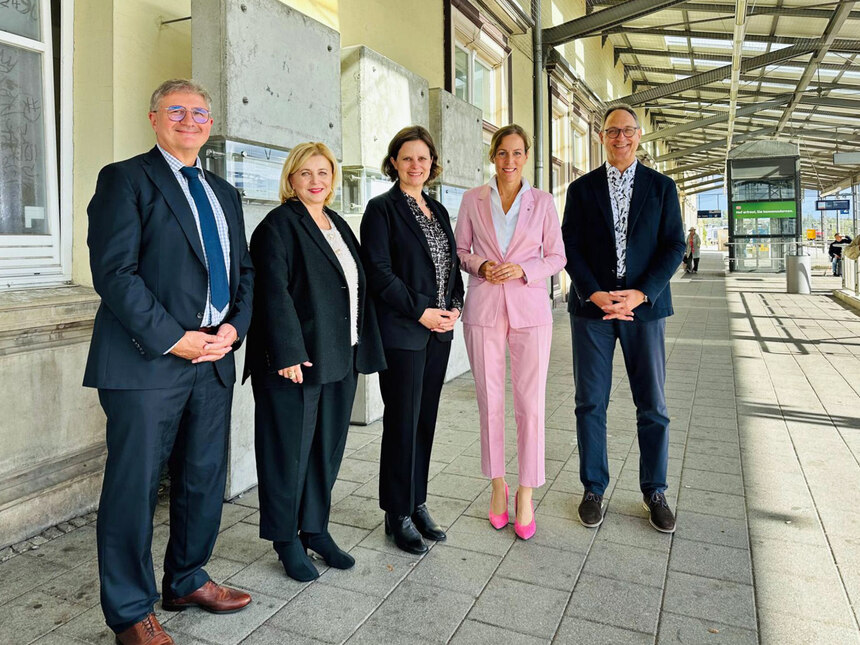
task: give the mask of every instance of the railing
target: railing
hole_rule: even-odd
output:
[[[790,253],[802,253],[805,246],[804,241],[764,238],[752,238],[748,240],[731,242],[726,244],[734,249],[733,257],[728,257],[729,270],[741,272],[781,272],[785,271],[785,256]],[[745,252],[741,257],[739,251]]]

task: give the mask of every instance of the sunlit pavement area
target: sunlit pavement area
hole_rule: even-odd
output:
[[[310,584],[287,579],[270,544],[258,538],[258,500],[254,490],[224,505],[222,531],[208,570],[213,579],[251,591],[255,601],[242,613],[217,617],[194,608],[175,615],[156,607],[159,618],[179,644],[359,643],[611,643],[860,644],[860,340],[860,317],[830,297],[839,279],[815,275],[812,295],[786,295],[784,274],[725,274],[722,254],[704,252],[698,275],[678,273],[671,284],[677,313],[667,323],[668,403],[672,420],[668,500],[677,511],[678,529],[672,537],[651,529],[639,495],[635,413],[619,347],[616,357],[609,420],[610,485],[605,522],[599,529],[584,529],[575,518],[581,494],[574,428],[570,333],[567,314],[557,311],[547,396],[546,485],[535,492],[537,533],[528,543],[515,538],[513,526],[497,532],[488,524],[489,482],[481,476],[477,410],[469,373],[445,385],[433,454],[428,506],[449,535],[420,559],[398,551],[384,533],[376,496],[381,423],[351,428],[346,455],[334,493],[331,533],[358,561],[353,570],[337,572],[316,561],[322,576]],[[4,644],[113,643],[99,608],[94,514],[58,526],[0,555],[0,641]],[[509,484],[516,485],[515,425],[509,387],[507,441]],[[159,563],[168,538],[167,507],[162,503],[156,518],[153,551]]]

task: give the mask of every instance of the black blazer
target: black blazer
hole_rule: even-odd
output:
[[[426,308],[436,308],[436,275],[426,238],[410,209],[400,186],[396,183],[388,192],[369,200],[361,222],[362,256],[370,290],[376,306],[385,349],[419,350],[425,347],[431,331],[418,322]],[[448,237],[451,257],[451,268],[446,293],[446,309],[451,309],[452,300],[463,301],[464,289],[454,236],[447,211],[442,204],[425,194],[426,201]],[[448,342],[453,339],[453,331],[437,334],[438,340]]]
[[[248,341],[244,375],[270,373],[309,360],[313,367],[302,367],[304,381],[310,384],[322,384],[342,380],[353,369],[361,373],[374,373],[386,367],[374,308],[368,304],[366,279],[360,260],[357,240],[345,221],[334,210],[325,210],[348,246],[357,265],[359,281],[358,345],[354,351],[351,345],[349,297],[347,283],[339,261],[305,206],[295,198],[282,204],[270,212],[255,230],[251,239],[251,256],[257,268],[255,287],[255,303]]]
[[[98,178],[96,191],[88,207],[89,224],[88,237],[93,286],[103,299],[95,318],[92,340],[84,377],[84,386],[111,389],[150,389],[176,386],[194,377],[194,366],[187,360],[165,353],[182,338],[185,331],[200,329],[206,302],[208,278],[201,241],[191,208],[177,180],[157,146],[149,152],[102,168]],[[247,247],[242,210],[236,188],[208,171],[204,174],[224,212],[230,236],[230,308],[224,322],[234,325],[241,339],[246,335],[251,319],[253,277],[254,273]],[[220,379],[226,386],[235,382],[235,363],[232,353],[213,363]]]
[[[628,222],[626,288],[640,289],[649,299],[635,310],[635,319],[645,321],[659,319],[673,314],[669,282],[681,261],[685,246],[682,217],[674,180],[647,167],[640,162],[636,167]],[[613,218],[605,164],[569,184],[562,226],[562,232],[568,261],[566,269],[572,280],[568,309],[572,314],[600,319],[605,313],[587,299],[596,291],[610,291],[616,288],[616,251]]]

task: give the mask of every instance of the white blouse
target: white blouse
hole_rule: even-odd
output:
[[[326,216],[331,229],[321,231],[326,240],[331,247],[340,264],[347,282],[350,306],[351,338],[351,345],[355,346],[358,342],[358,271],[355,260],[350,250],[332,221],[330,217]]]

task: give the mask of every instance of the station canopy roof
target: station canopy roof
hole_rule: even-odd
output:
[[[701,0],[690,1],[640,0],[587,0],[587,14],[578,22],[579,37],[599,35],[613,44],[616,57],[632,82],[632,94],[618,100],[646,109],[653,121],[641,141],[664,140],[665,150],[655,161],[672,161],[666,167],[688,194],[721,186],[729,135],[734,145],[757,139],[780,139],[799,144],[803,186],[825,192],[850,185],[850,177],[860,172],[860,166],[834,165],[835,152],[860,152],[860,2],[808,0]],[[569,41],[573,22],[544,29],[545,45]],[[584,19],[590,20],[585,34],[582,28]]]

